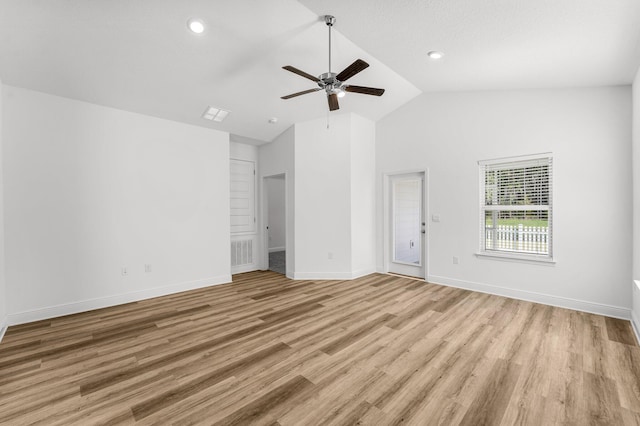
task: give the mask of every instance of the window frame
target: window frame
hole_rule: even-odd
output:
[[[548,152],[546,153],[517,156],[478,161],[479,179],[479,224],[480,230],[479,237],[479,252],[475,254],[478,256],[508,260],[531,262],[555,263],[553,248],[553,194],[554,178],[553,167],[554,159],[552,153]],[[514,205],[515,209],[499,209],[493,208],[487,209],[485,188],[485,179],[487,166],[504,166],[505,169],[518,169],[518,163],[537,162],[543,160],[548,160],[549,169],[548,194],[548,202],[545,209],[525,209],[528,210],[548,211],[548,234],[547,238],[548,244],[548,254],[528,253],[523,251],[490,249],[486,249],[486,214],[488,211],[515,210],[525,210],[523,207]],[[524,163],[521,168],[527,167]]]

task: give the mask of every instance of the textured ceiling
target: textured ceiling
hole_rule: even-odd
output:
[[[376,121],[424,91],[469,90],[630,84],[640,61],[640,1],[636,0],[341,0],[135,0],[0,0],[0,77],[4,83],[127,110],[230,132],[239,140],[257,143],[270,140],[296,122],[327,116],[327,103],[322,91],[286,101],[279,96],[314,87],[315,83],[280,69],[284,65],[292,65],[316,76],[327,71],[327,29],[320,17],[328,13],[338,17],[334,33],[333,57],[334,71],[343,68],[359,57],[372,65],[349,82],[353,84],[386,88],[387,92],[380,98],[349,93],[341,102],[340,112],[355,112]],[[212,123],[199,118],[208,105],[232,110],[224,123]],[[208,27],[203,35],[195,35],[186,30],[186,21],[193,16],[202,19]],[[445,58],[436,62],[425,57],[429,50],[443,50]],[[269,117],[278,117],[278,124],[268,124]]]
[[[366,51],[388,65],[423,91],[473,90],[618,85],[631,83],[640,62],[640,0],[380,0],[298,0],[318,15],[329,11],[339,17],[340,29],[344,35]],[[431,50],[444,51],[445,57],[439,61],[428,60],[426,53]]]

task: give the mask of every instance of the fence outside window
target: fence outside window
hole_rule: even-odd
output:
[[[549,227],[526,226],[521,224],[517,225],[499,225],[496,227],[485,227],[485,249],[490,250],[511,251],[535,254],[548,254],[549,246]]]

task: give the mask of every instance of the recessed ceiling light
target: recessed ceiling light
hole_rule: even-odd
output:
[[[204,32],[205,26],[204,28],[204,23],[201,19],[192,18],[187,21],[188,28],[193,32],[197,34],[200,34]]]
[[[441,59],[444,55],[442,52],[438,51],[431,51],[426,54],[432,59]]]
[[[209,106],[202,115],[202,118],[218,122],[222,122],[226,118],[229,113],[229,111]]]

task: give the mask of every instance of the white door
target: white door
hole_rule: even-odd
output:
[[[230,159],[230,201],[231,215],[230,219],[231,233],[240,233],[255,232],[256,221],[255,212],[255,163],[250,161]]]
[[[256,202],[255,179],[255,163],[250,161],[230,159],[230,235],[230,249],[231,273],[234,274],[251,271],[258,269],[259,256],[257,255],[258,249],[258,241],[255,206]]]
[[[390,176],[389,216],[391,221],[389,231],[390,240],[388,270],[390,272],[422,278],[425,278],[425,232],[426,232],[424,215],[424,173],[413,173],[407,174]]]

